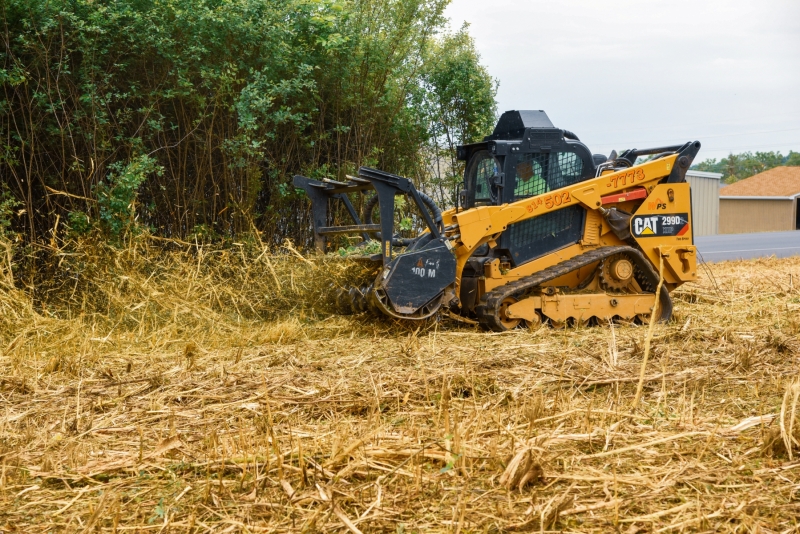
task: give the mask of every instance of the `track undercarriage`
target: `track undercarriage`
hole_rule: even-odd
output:
[[[467,321],[474,322],[494,331],[503,331],[521,327],[535,328],[547,322],[556,329],[571,325],[588,325],[594,322],[622,321],[629,322],[648,322],[655,302],[654,295],[658,284],[659,276],[637,250],[630,247],[619,246],[600,248],[555,265],[544,271],[511,282],[483,295],[474,313],[464,316]],[[370,285],[337,290],[336,300],[341,313],[348,314],[372,311],[405,319],[409,317],[395,316],[385,300],[380,300],[381,294]],[[669,294],[663,286],[659,303],[659,320],[667,320],[671,314],[672,304]],[[430,318],[440,309],[444,296],[444,291],[419,311],[419,318]],[[582,280],[575,286],[557,285],[552,282],[569,277]]]
[[[483,295],[476,309],[478,322],[495,331],[503,331],[521,326],[536,327],[546,320],[557,329],[570,324],[588,325],[592,320],[603,322],[615,320],[632,321],[644,321],[649,317],[655,303],[654,294],[660,277],[636,249],[624,246],[600,248],[580,255],[539,272],[499,287]],[[668,292],[662,287],[659,303],[659,320],[667,320],[671,315],[672,305]],[[552,283],[560,279],[582,277],[581,281],[574,287]]]

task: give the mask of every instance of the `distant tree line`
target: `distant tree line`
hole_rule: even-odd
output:
[[[455,144],[474,141],[491,132],[496,114],[496,83],[483,67],[466,28],[449,33],[443,12],[448,0],[5,0],[0,6],[0,231],[31,242],[51,236],[53,230],[75,234],[95,232],[115,241],[139,231],[181,239],[231,238],[254,231],[274,243],[287,237],[307,243],[310,229],[306,199],[291,186],[292,174],[343,179],[365,164],[408,176],[444,204],[452,202],[452,186],[459,172],[457,164],[435,173],[434,161],[450,160]]]
[[[723,173],[722,181],[729,184],[779,166],[800,166],[800,153],[791,151],[785,156],[778,152],[746,152],[739,154],[731,154],[727,157],[720,160],[708,159],[692,166],[692,169],[702,171]]]

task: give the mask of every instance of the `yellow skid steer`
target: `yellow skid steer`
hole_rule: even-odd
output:
[[[414,320],[426,319],[443,310],[475,321],[496,332],[524,325],[533,327],[546,320],[556,327],[595,320],[641,320],[652,312],[660,276],[664,279],[658,296],[660,320],[667,321],[673,311],[669,292],[683,283],[696,279],[696,250],[693,244],[691,194],[685,175],[701,146],[697,140],[674,146],[630,150],[608,156],[594,154],[571,132],[554,127],[543,111],[508,111],[501,116],[492,134],[480,142],[458,147],[458,159],[465,162],[464,180],[454,208],[442,212],[432,199],[406,178],[364,167],[346,182],[295,177],[294,183],[310,196],[316,246],[324,251],[327,236],[356,233],[366,241],[377,235],[382,252],[373,259],[383,264],[372,285],[343,290],[341,302],[349,311],[375,310],[395,318]],[[403,195],[417,206],[424,229],[412,238],[400,238],[394,219],[396,197]],[[342,201],[354,224],[334,226],[330,224],[329,202]],[[354,210],[353,195],[373,192],[362,217]]]

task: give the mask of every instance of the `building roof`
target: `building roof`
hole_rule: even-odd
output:
[[[724,174],[720,173],[710,172],[694,170],[687,170],[686,175],[691,177],[708,178],[720,180]]]
[[[720,198],[763,198],[790,199],[800,195],[800,166],[780,166],[768,170],[720,189]]]

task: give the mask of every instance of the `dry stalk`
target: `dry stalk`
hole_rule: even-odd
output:
[[[468,532],[558,529],[602,534],[615,527],[716,531],[796,530],[800,386],[784,378],[797,375],[800,299],[787,289],[789,274],[800,274],[800,258],[754,260],[713,265],[717,286],[708,278],[672,292],[680,323],[654,328],[621,324],[556,332],[546,327],[493,335],[450,320],[407,328],[369,316],[337,316],[328,311],[330,292],[355,276],[371,277],[357,263],[330,257],[271,254],[256,243],[230,250],[179,243],[132,242],[132,250],[112,251],[86,243],[47,252],[33,290],[0,286],[0,531],[130,531],[435,531]],[[647,329],[650,349],[663,353],[658,374],[643,375],[641,339]],[[638,411],[628,411],[638,391]]]
[[[640,376],[632,406],[632,410],[636,409],[640,401],[644,383],[646,368],[650,353],[651,345],[656,318],[659,313],[660,301],[660,295],[663,284],[663,255],[659,253],[659,282],[656,289],[653,308],[651,313],[646,337],[644,343],[644,354],[642,360],[639,377]]]
[[[794,429],[797,421],[797,410],[800,399],[800,378],[792,381],[786,389],[781,406],[779,418],[780,428],[780,434],[787,452],[790,461],[793,460],[793,449],[797,446],[800,450],[800,441],[797,440],[800,435],[800,423],[798,423],[798,428]]]

